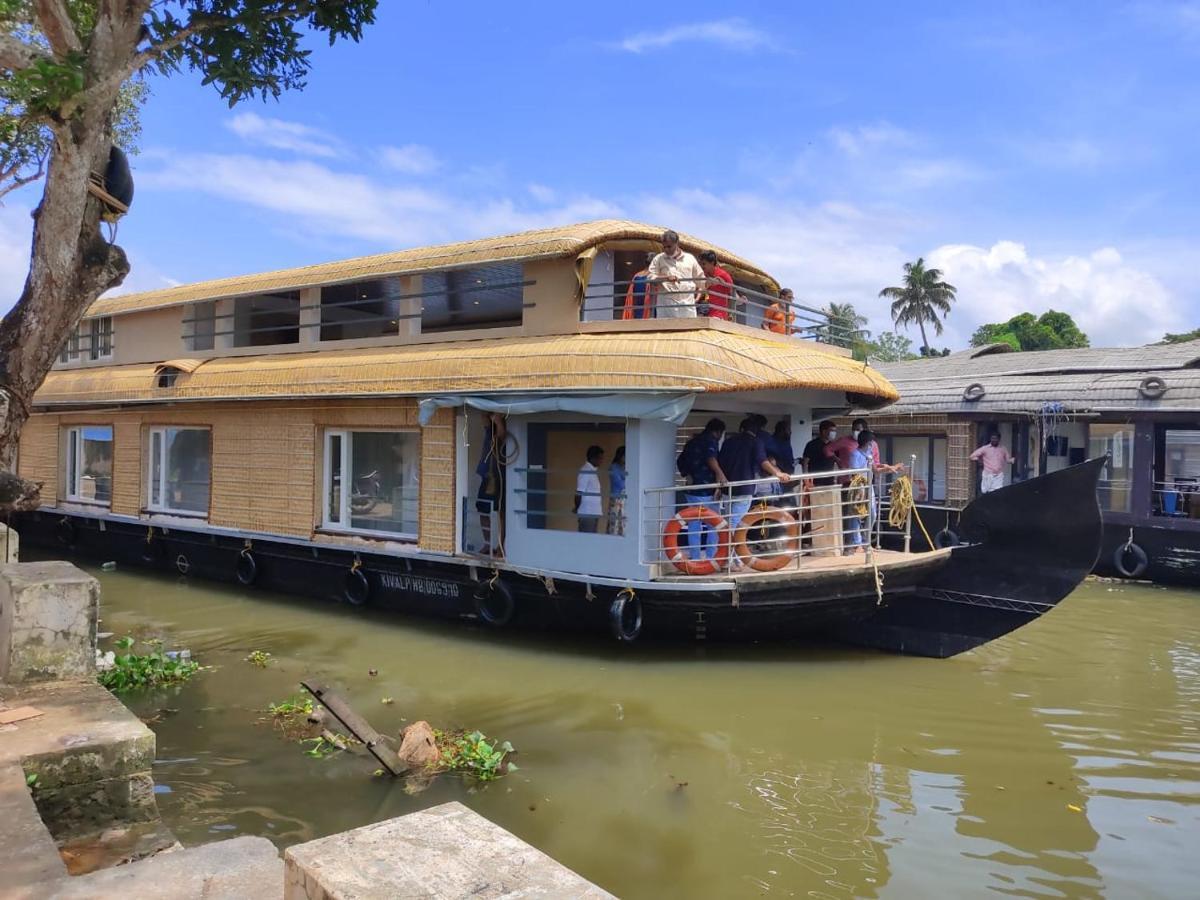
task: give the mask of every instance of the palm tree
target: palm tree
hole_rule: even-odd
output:
[[[891,313],[896,326],[908,326],[915,322],[920,329],[923,347],[927,353],[929,347],[925,327],[926,321],[932,326],[936,335],[942,335],[943,327],[939,314],[948,315],[956,298],[956,287],[941,280],[943,272],[935,268],[927,268],[922,257],[915,262],[904,264],[904,286],[887,287],[880,291],[880,297],[892,300]]]
[[[828,308],[824,311],[829,321],[828,330],[828,343],[844,347],[851,347],[870,334],[860,331],[868,322],[867,317],[858,314],[851,303],[842,303],[830,302]]]

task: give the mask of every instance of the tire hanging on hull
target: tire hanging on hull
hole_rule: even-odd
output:
[[[625,588],[618,593],[610,606],[609,613],[609,624],[613,635],[619,642],[630,643],[634,641],[639,637],[643,621],[643,613],[641,600],[631,588]]]
[[[1133,542],[1131,536],[1130,540],[1115,549],[1112,560],[1114,567],[1123,577],[1132,579],[1139,578],[1148,568],[1149,558],[1145,551],[1137,544]],[[1132,560],[1132,565],[1127,564]]]
[[[247,547],[240,552],[235,569],[235,573],[238,583],[244,586],[252,586],[258,578],[258,565],[256,559]]]
[[[490,626],[498,628],[508,625],[515,613],[515,601],[509,586],[497,575],[488,581],[481,583],[474,594],[474,602],[476,613],[481,620]]]
[[[344,581],[344,599],[353,606],[362,606],[367,603],[371,592],[370,583],[362,567],[361,561],[357,557],[352,566],[346,574]]]

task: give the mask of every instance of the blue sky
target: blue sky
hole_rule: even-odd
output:
[[[136,201],[118,236],[135,263],[125,288],[134,290],[604,216],[637,218],[696,233],[764,264],[808,302],[852,301],[878,331],[890,325],[878,288],[897,281],[903,261],[924,255],[960,287],[960,301],[941,343],[960,347],[978,323],[1051,307],[1071,312],[1098,345],[1137,343],[1200,325],[1200,295],[1195,276],[1200,253],[1200,2],[932,4],[788,2],[659,6],[618,2],[597,6],[383,1],[378,21],[361,45],[315,46],[307,90],[230,110],[192,74],[152,80],[141,155],[135,159]],[[38,198],[27,190],[0,208],[0,278],[8,302],[18,294],[27,262],[28,210]]]

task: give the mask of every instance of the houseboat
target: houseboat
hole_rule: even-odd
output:
[[[468,619],[497,630],[519,625],[596,630],[626,641],[655,636],[702,640],[776,638],[815,634],[908,653],[949,656],[1009,632],[1058,604],[1094,564],[1100,525],[1094,490],[1099,464],[1083,464],[977,502],[961,513],[966,545],[920,554],[879,548],[869,472],[838,472],[851,487],[759,476],[720,488],[682,487],[676,458],[687,439],[717,417],[733,432],[753,413],[782,423],[799,439],[809,434],[815,416],[889,404],[899,395],[887,378],[826,341],[833,326],[820,311],[796,304],[781,314],[779,282],[753,263],[685,234],[682,250],[716,259],[729,280],[647,283],[646,260],[661,249],[663,229],[632,222],[601,221],[111,297],[94,303],[39,392],[19,446],[19,474],[42,483],[43,506],[20,522],[22,540],[97,559],[424,615]],[[733,496],[757,498],[736,514]],[[707,489],[710,503],[688,500]],[[1044,512],[1070,508],[1065,519]]]
[[[1105,459],[1097,489],[1105,529],[1096,569],[1099,574],[1194,586],[1200,584],[1200,341],[1131,348],[1016,352],[1008,344],[994,344],[934,358],[880,365],[880,369],[896,385],[903,397],[881,415],[870,416],[870,428],[879,434],[881,450],[894,462],[915,463],[914,482],[919,511],[937,546],[956,542],[960,512],[980,493],[980,471],[969,455],[996,432],[1014,460],[1005,482],[1016,483],[1061,470],[1089,458]]]

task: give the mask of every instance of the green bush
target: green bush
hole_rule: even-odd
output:
[[[126,636],[116,642],[117,651],[112,668],[97,673],[97,678],[101,685],[115,693],[144,688],[155,687],[185,682],[201,668],[197,662],[162,652],[162,641],[152,641],[144,642],[153,649],[147,654],[139,654],[132,651],[135,642],[132,637]]]

